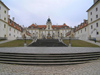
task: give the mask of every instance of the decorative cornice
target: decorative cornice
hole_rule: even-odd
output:
[[[100,20],[100,18],[98,18],[98,19],[88,24],[89,25],[99,20]]]
[[[0,0],[0,4],[1,2],[9,11],[10,9]]]
[[[86,12],[87,12],[98,3],[100,2],[100,0],[99,0],[91,6]]]
[[[1,19],[0,20],[1,21],[5,23],[8,24],[7,22]]]

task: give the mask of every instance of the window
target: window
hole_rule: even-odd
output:
[[[14,22],[13,21],[14,27],[16,26]]]
[[[9,21],[11,25],[11,20],[9,20]]]
[[[1,11],[1,7],[0,5],[0,9]]]
[[[93,26],[91,24],[91,29],[93,29]]]
[[[44,30],[44,27],[41,28]]]
[[[6,28],[6,24],[4,24],[4,28]]]
[[[96,23],[96,27],[98,27],[98,23]]]
[[[82,29],[81,32],[82,34]]]
[[[0,15],[0,20],[1,18],[1,13]]]
[[[6,15],[6,10],[4,12]]]
[[[85,30],[86,32],[86,27]]]
[[[3,36],[6,37],[6,35]]]
[[[98,18],[98,15],[96,15],[96,18]]]
[[[15,29],[14,32],[15,34]]]
[[[91,20],[92,22],[92,17]]]
[[[9,31],[11,31],[11,28],[9,28]]]
[[[14,36],[15,38],[15,35]]]
[[[11,34],[8,35],[11,36]]]
[[[78,33],[79,35],[79,30]]]
[[[50,25],[48,25],[48,29],[50,29]]]
[[[31,28],[33,29],[35,27],[32,26]]]
[[[98,8],[96,8],[96,11],[98,11]]]
[[[6,21],[6,18],[3,19]]]
[[[65,25],[65,29],[67,29],[67,27]]]
[[[30,31],[33,32],[33,30]]]
[[[99,35],[99,32],[97,32],[97,35]]]
[[[92,11],[90,14],[92,15]]]

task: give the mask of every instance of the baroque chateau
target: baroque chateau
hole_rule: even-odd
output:
[[[94,0],[94,2],[92,6],[87,10],[88,16],[88,20],[84,20],[81,24],[80,22],[80,25],[77,25],[73,28],[72,28],[64,23],[65,24],[59,25],[52,25],[52,22],[50,18],[47,19],[46,24],[47,25],[41,25],[33,24],[28,27],[27,28],[23,27],[14,21],[15,18],[13,17],[11,20],[9,15],[8,13],[10,9],[0,0],[0,39],[2,38],[11,39],[15,39],[22,38],[24,34],[27,37],[25,38],[30,38],[30,39],[34,38],[41,39],[64,39],[62,38],[66,39],[67,37],[70,38],[68,37],[83,39],[81,40],[86,40],[96,38],[98,40],[100,40],[100,0]]]

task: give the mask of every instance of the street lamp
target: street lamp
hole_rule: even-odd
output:
[[[69,47],[71,47],[71,35],[69,38]]]
[[[25,39],[24,44],[25,48],[27,44],[26,43],[26,37],[24,33],[24,41]]]

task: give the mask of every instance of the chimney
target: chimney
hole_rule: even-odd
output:
[[[13,16],[12,20],[14,21],[15,19]]]
[[[76,26],[73,27],[76,28]]]

